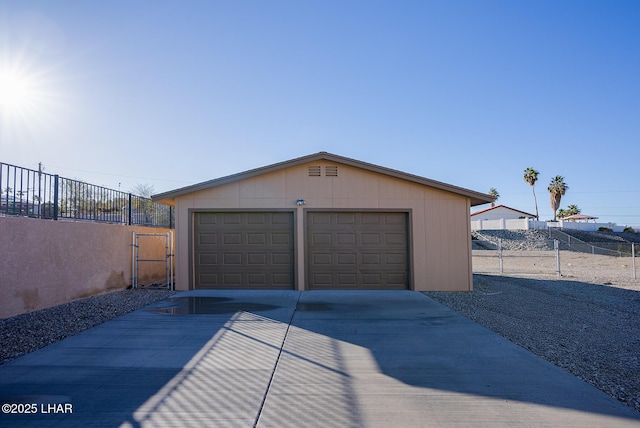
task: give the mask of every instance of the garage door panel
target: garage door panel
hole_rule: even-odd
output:
[[[362,239],[362,244],[365,245],[379,245],[381,241],[381,233],[367,233],[363,232],[361,235]]]
[[[217,235],[213,233],[201,233],[198,237],[196,244],[199,245],[216,245],[217,243]]]
[[[265,213],[248,213],[247,216],[247,224],[250,225],[263,225],[267,224],[267,217]]]
[[[310,237],[311,244],[314,245],[331,245],[332,241],[332,237],[331,233],[312,233]]]
[[[248,233],[247,236],[247,244],[250,245],[265,245],[267,242],[267,235],[264,233]]]
[[[223,265],[227,266],[230,265],[242,265],[242,254],[238,253],[227,253],[223,254]]]
[[[337,264],[342,266],[349,265],[354,265],[354,267],[357,263],[357,255],[354,251],[354,253],[338,253],[337,256]]]
[[[288,288],[293,283],[294,279],[292,273],[274,273],[271,277],[271,281],[274,286],[284,288]]]
[[[267,254],[261,253],[257,254],[253,254],[249,253],[251,254],[247,254],[247,261],[248,265],[259,265],[263,266],[267,264]]]
[[[280,288],[292,289],[294,284],[293,229],[293,212],[225,212],[223,213],[194,213],[194,288]]]
[[[380,253],[372,253],[368,254],[366,253],[362,255],[362,264],[365,265],[377,265],[375,266],[381,265],[381,260],[382,258]]]
[[[312,266],[317,265],[332,265],[332,254],[328,253],[317,253],[312,255],[311,260],[311,264]]]
[[[367,274],[365,273],[363,274],[362,275],[362,283],[368,285],[373,285],[380,286],[382,283],[381,278],[382,280],[382,277],[380,273],[371,273]]]
[[[309,285],[310,289],[352,288],[379,289],[407,289],[409,286],[408,214],[403,212],[386,213],[382,212],[317,212],[309,211],[307,215],[307,264]]]
[[[216,214],[200,213],[202,214],[197,217],[197,224],[200,225],[217,224],[218,220],[218,216]]]
[[[273,233],[269,236],[271,236],[271,244],[274,245],[292,245],[292,234],[290,233]]]
[[[316,225],[323,224],[331,224],[332,217],[331,213],[314,213],[314,214],[311,218],[311,222]]]
[[[386,277],[386,283],[391,285],[393,286],[400,287],[406,284],[407,280],[407,275],[405,274],[387,274]]]
[[[232,286],[242,286],[243,282],[243,277],[242,273],[224,273],[223,276],[223,285]]]
[[[242,244],[242,235],[239,233],[224,233],[222,236],[222,243],[225,245],[238,245]]]
[[[406,254],[402,253],[387,253],[386,256],[386,264],[391,265],[406,265]]]
[[[203,274],[199,275],[199,281],[201,284],[216,285],[217,285],[219,281],[218,274]]]
[[[385,213],[384,218],[384,220],[385,224],[390,225],[402,225],[406,224],[406,214],[404,213]]]
[[[334,282],[333,275],[330,273],[315,273],[312,277],[312,282],[318,286],[322,287],[323,286],[331,286]]]
[[[284,289],[289,288],[293,280],[293,275],[287,272],[279,273],[249,272],[232,273],[218,274],[214,273],[210,274],[200,274],[198,280],[199,284],[199,288],[279,288]]]
[[[377,225],[381,224],[381,218],[380,213],[362,213],[361,217],[362,219],[362,224],[371,225]]]
[[[337,244],[342,245],[355,245],[356,243],[356,234],[354,233],[338,233],[337,236]],[[336,242],[335,239],[334,242]]]
[[[247,275],[248,281],[247,281],[250,286],[266,286],[268,282],[267,279],[268,276],[264,273],[248,273]]]
[[[406,245],[406,236],[405,234],[397,233],[389,233],[385,234],[385,243],[388,245]]]
[[[199,264],[204,266],[209,265],[217,265],[218,261],[218,255],[216,254],[212,254],[200,253],[199,258]]]
[[[338,286],[350,288],[356,286],[357,284],[357,275],[354,273],[339,273],[335,276],[337,277],[337,282]]]
[[[292,217],[291,213],[285,212],[277,213],[279,212],[273,212],[275,213],[271,213],[271,223],[275,225],[283,225],[287,226],[292,225]]]
[[[274,265],[278,265],[291,266],[293,265],[293,261],[292,254],[290,253],[286,253],[278,254],[280,253],[275,253],[271,255],[271,263]]]
[[[234,224],[239,225],[242,223],[242,214],[240,213],[222,213],[222,223],[226,225],[230,225]]]
[[[335,222],[338,224],[356,224],[356,217],[355,213],[337,213],[336,217],[335,218]]]

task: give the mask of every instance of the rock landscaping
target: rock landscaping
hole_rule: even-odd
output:
[[[175,292],[164,289],[127,289],[72,302],[46,309],[32,312],[5,319],[0,319],[0,364],[4,363],[25,354],[36,350],[114,318],[166,298]]]

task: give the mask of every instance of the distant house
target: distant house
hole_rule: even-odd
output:
[[[470,214],[471,231],[488,230],[546,230],[549,228],[554,228],[569,229],[587,231],[596,231],[603,226],[616,232],[622,232],[626,226],[618,226],[613,223],[596,223],[597,217],[579,214],[561,218],[557,222],[537,221],[534,214],[526,212],[502,205],[498,205],[477,211]]]
[[[480,220],[506,220],[527,218],[528,219],[534,219],[536,218],[535,214],[532,214],[503,205],[497,205],[470,214],[471,221]]]
[[[588,222],[589,220],[593,220],[594,224],[598,217],[580,214],[575,214],[569,216],[563,217],[559,219],[563,221],[578,222]]]

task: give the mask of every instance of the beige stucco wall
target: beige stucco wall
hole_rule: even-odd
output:
[[[106,224],[55,221],[13,217],[0,217],[0,309],[0,319],[49,307],[98,294],[125,288],[131,284],[132,246],[132,232],[143,233],[165,233],[169,230],[162,229]],[[161,263],[140,263],[139,281],[142,285],[165,280],[165,265]],[[148,258],[164,258],[166,253],[164,239],[148,239],[141,244],[141,256]]]
[[[410,211],[412,258],[411,272],[413,281],[412,288],[421,291],[468,291],[472,289],[472,280],[469,215],[470,202],[467,197],[339,163],[339,177],[308,177],[309,165],[337,165],[327,161],[318,161],[285,169],[195,192],[176,198],[176,288],[183,290],[190,289],[189,267],[190,223],[191,209],[292,209],[296,211],[297,289],[305,289],[304,254],[304,224],[305,210],[322,209],[400,209]],[[296,206],[296,201],[299,197],[306,201],[305,206]]]

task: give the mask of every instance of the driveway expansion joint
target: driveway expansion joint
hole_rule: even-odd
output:
[[[301,292],[298,292],[296,303],[291,314],[283,339],[281,343],[279,351],[269,380],[261,403],[255,420],[253,426],[253,428],[257,427],[264,408],[265,403],[269,394],[273,380],[281,358],[283,351],[295,314],[296,313],[301,295]]]

